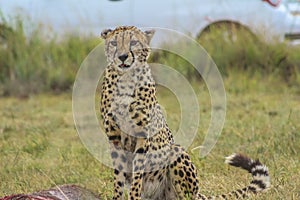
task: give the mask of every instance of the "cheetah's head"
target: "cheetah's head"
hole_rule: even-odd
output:
[[[154,30],[142,31],[137,28],[133,26],[120,26],[113,30],[109,29],[102,31],[101,36],[105,41],[105,51],[108,63],[116,66],[118,71],[124,72],[130,69],[134,64],[146,62],[148,58],[150,53],[150,49],[149,44],[152,37],[154,33]]]

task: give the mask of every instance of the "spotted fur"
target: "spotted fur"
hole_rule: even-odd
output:
[[[156,93],[155,82],[152,76],[147,60],[150,54],[150,49],[149,44],[154,32],[153,30],[147,31],[142,31],[132,26],[122,26],[112,30],[104,30],[101,35],[105,42],[105,52],[107,57],[108,65],[105,71],[104,80],[102,86],[100,107],[104,125],[105,131],[109,141],[112,161],[114,168],[114,189],[113,200],[120,200],[124,198],[124,188],[128,185],[129,193],[129,199],[134,200],[144,199],[158,200],[181,199],[187,198],[192,199],[215,199],[213,198],[226,199],[232,197],[244,197],[251,193],[255,193],[266,190],[270,185],[269,180],[268,169],[258,161],[254,161],[247,157],[239,154],[234,154],[226,159],[227,164],[245,169],[253,175],[253,179],[249,186],[225,195],[221,195],[214,197],[206,197],[200,193],[199,182],[196,169],[189,156],[183,147],[174,143],[173,137],[164,117],[156,98]]]

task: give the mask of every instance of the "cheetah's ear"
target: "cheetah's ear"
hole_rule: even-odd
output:
[[[148,30],[143,33],[145,34],[148,41],[148,45],[149,44],[155,32],[155,31],[153,28],[152,30]]]
[[[101,34],[101,38],[105,40],[109,34],[110,33],[113,31],[110,29],[106,29],[102,31]]]

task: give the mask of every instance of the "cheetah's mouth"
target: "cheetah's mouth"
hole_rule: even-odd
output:
[[[130,67],[131,66],[123,63],[119,65],[119,67],[125,69]]]

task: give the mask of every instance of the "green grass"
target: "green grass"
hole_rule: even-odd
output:
[[[250,178],[244,171],[235,169],[224,164],[224,157],[234,152],[242,152],[254,158],[258,158],[269,167],[272,183],[272,187],[267,193],[260,195],[255,199],[299,199],[300,178],[300,163],[299,159],[300,145],[300,127],[299,123],[300,115],[300,91],[287,86],[282,82],[265,78],[249,78],[247,74],[232,73],[230,77],[225,79],[225,85],[227,92],[227,114],[225,126],[216,146],[207,157],[200,159],[198,150],[191,151],[193,147],[200,145],[209,123],[210,115],[209,95],[202,84],[197,92],[201,108],[201,119],[199,132],[190,149],[190,154],[198,169],[201,183],[201,191],[206,194],[213,194],[226,192],[248,185]],[[1,121],[0,128],[0,196],[16,193],[27,193],[67,183],[76,183],[86,187],[97,193],[101,194],[106,199],[110,199],[113,191],[113,180],[112,169],[108,168],[100,163],[85,149],[76,132],[72,116],[71,99],[71,94],[52,95],[44,94],[32,96],[27,99],[22,99],[9,97],[0,99],[0,117]],[[159,89],[159,99],[166,111],[171,128],[176,128],[178,108],[174,102],[174,96]]]
[[[45,27],[32,24],[27,21],[22,21],[19,17],[9,21],[3,18],[0,13],[0,20],[2,24],[0,27],[0,96],[16,96],[21,97],[43,92],[50,92],[57,93],[71,90],[77,72],[81,63],[88,54],[100,41],[100,37],[81,37],[77,35],[66,35],[52,38],[45,36]],[[25,32],[27,26],[30,26],[31,34]]]

